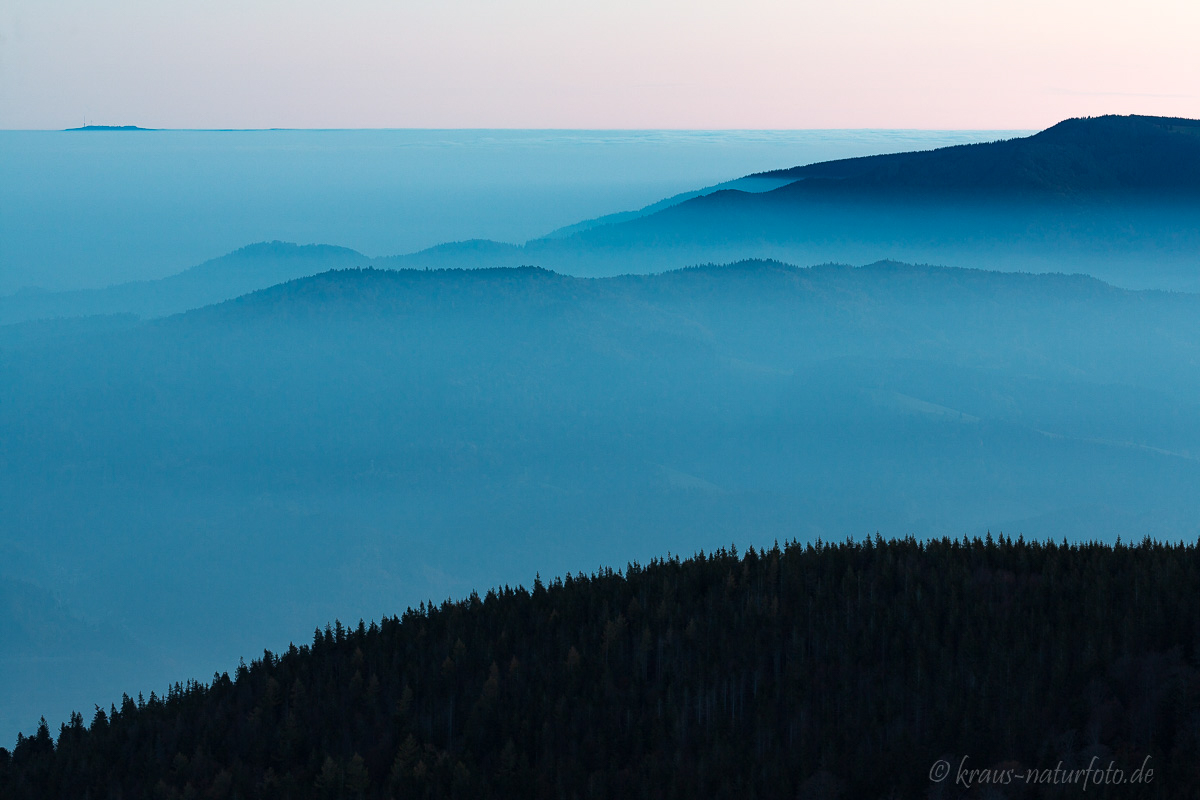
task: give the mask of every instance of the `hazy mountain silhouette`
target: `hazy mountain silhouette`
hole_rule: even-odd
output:
[[[842,262],[863,263],[886,259],[1019,271],[1080,271],[1134,288],[1200,289],[1200,125],[1194,120],[1143,117],[1104,117],[1068,120],[1034,136],[1000,142],[827,162],[748,177],[792,182],[768,192],[723,190],[692,197],[632,218],[617,216],[608,224],[590,225],[510,249],[448,246],[383,262],[409,267],[441,267],[458,257],[460,266],[511,266],[531,263],[578,276],[669,270],[689,263],[722,262],[748,257],[773,258],[796,263]]]
[[[0,498],[13,547],[42,555],[22,579],[154,642],[174,668],[113,685],[115,694],[211,671],[265,645],[304,635],[315,619],[358,616],[495,583],[729,542],[767,543],[780,536],[955,535],[993,531],[1058,538],[1195,537],[1200,531],[1200,296],[1120,290],[1087,276],[1020,274],[901,265],[792,267],[771,261],[588,280],[542,270],[328,271],[172,317],[141,322],[124,317],[25,323],[0,329]],[[0,729],[15,730],[96,701],[71,669],[45,675],[55,694],[41,696],[0,674]]]
[[[326,245],[298,245],[280,242],[253,244],[163,279],[124,283],[101,289],[66,291],[26,290],[0,299],[0,324],[50,318],[123,313],[147,317],[163,316],[221,301],[282,282],[332,269],[368,265],[372,260],[352,250]]]
[[[687,200],[720,191],[732,190],[755,193],[770,191],[792,182],[793,178],[765,174],[747,176],[701,189],[684,192],[648,205],[638,210],[619,212],[580,222],[553,231],[542,238],[564,238],[576,233],[605,225],[624,222],[643,217],[679,204]]]
[[[370,265],[398,269],[490,268],[535,265],[566,274],[592,276],[658,272],[696,264],[764,258],[794,263],[869,263],[885,259],[1013,271],[1084,272],[1130,288],[1200,289],[1200,122],[1183,119],[1114,116],[1067,120],[1034,136],[998,142],[827,162],[757,174],[669,198],[641,209],[583,221],[520,245],[481,240],[445,243],[416,253],[373,259],[340,247],[255,244],[163,280],[137,282],[95,290],[63,292],[24,291],[0,299],[0,324],[50,317],[121,313],[160,316],[224,300],[283,281],[335,268]]]

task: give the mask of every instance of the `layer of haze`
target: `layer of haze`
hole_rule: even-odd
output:
[[[485,238],[517,243],[591,217],[637,208],[672,195],[760,171],[822,160],[1011,137],[1012,132],[847,131],[715,132],[649,131],[395,131],[310,131],[0,132],[0,296],[28,286],[67,290],[165,276],[254,242],[276,240],[336,244],[373,256],[396,255],[454,240]]]
[[[1068,0],[1053,3],[1013,0],[965,3],[948,0],[813,2],[688,0],[617,0],[600,4],[541,0],[358,0],[335,4],[313,0],[234,0],[163,2],[148,0],[9,0],[0,7],[0,128],[61,128],[89,122],[164,127],[856,128],[1039,128],[1066,117],[1118,112],[1200,117],[1200,49],[1194,46],[1200,7],[1189,0]]]
[[[140,322],[127,315],[0,325],[0,743],[7,745],[45,714],[54,730],[69,713],[233,668],[239,658],[308,641],[313,628],[335,618],[353,622],[489,587],[726,545],[769,546],[777,539],[1006,534],[1028,538],[1196,540],[1200,523],[1200,295],[1130,292],[1081,276],[1037,275],[901,266],[795,268],[753,263],[591,281],[535,270],[331,271],[173,317]]]

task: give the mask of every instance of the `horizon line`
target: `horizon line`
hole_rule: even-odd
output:
[[[620,133],[649,132],[726,132],[730,133],[749,132],[789,133],[794,132],[841,132],[850,131],[873,132],[1018,132],[1044,130],[1042,128],[1002,127],[965,128],[874,127],[751,128],[625,127],[491,127],[220,127],[209,128],[195,127],[153,127],[105,125],[89,125],[71,128],[0,128],[0,133],[88,133],[209,132],[213,133],[238,132],[384,132],[402,131],[423,132],[563,132],[567,133],[588,132]]]

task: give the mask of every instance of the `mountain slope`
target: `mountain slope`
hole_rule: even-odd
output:
[[[1135,116],[1069,120],[1028,138],[822,163],[751,176],[787,184],[767,192],[715,191],[642,215],[526,243],[518,250],[493,251],[466,263],[493,266],[534,264],[570,274],[594,276],[661,271],[690,264],[719,263],[748,258],[769,258],[794,263],[869,263],[883,259],[1014,271],[1083,272],[1126,287],[1200,291],[1200,122]],[[446,266],[447,250],[405,257],[404,267]],[[478,244],[464,258],[484,252]]]
[[[1083,272],[1128,287],[1200,292],[1200,121],[1133,116],[1067,120],[1034,136],[1000,142],[819,163],[753,175],[669,198],[641,209],[583,221],[520,245],[478,240],[445,243],[416,253],[373,259],[340,247],[256,244],[168,278],[79,292],[23,292],[0,299],[0,324],[53,317],[129,313],[144,317],[165,315],[231,298],[279,282],[331,269],[371,265],[399,269],[495,268],[535,265],[580,277],[654,273],[690,265],[763,258],[795,263],[869,263],[887,260],[1018,271]]]
[[[1099,797],[1192,797],[1200,790],[1194,755],[1200,744],[1200,630],[1179,622],[1200,616],[1200,556],[1193,545],[1069,546],[989,537],[983,540],[885,541],[762,549],[663,560],[512,589],[507,587],[345,629],[340,622],[314,633],[310,644],[264,655],[204,684],[176,683],[162,696],[130,698],[63,726],[55,742],[46,727],[0,754],[0,798],[54,800],[89,796],[358,798],[423,797],[503,798],[882,797],[958,796],[1045,797],[1087,789]],[[1037,779],[1057,767],[1075,778]]]
[[[789,190],[798,194],[836,189],[843,192],[893,190],[957,193],[1043,193],[1078,195],[1101,192],[1139,192],[1200,194],[1200,120],[1135,116],[1106,116],[1095,118],[1066,120],[1030,137],[915,152],[832,161],[761,173],[758,177],[806,182]]]
[[[163,316],[206,305],[289,280],[332,269],[368,265],[371,259],[349,249],[324,245],[301,246],[280,242],[253,244],[163,279],[120,284],[101,289],[52,292],[26,291],[0,298],[0,325],[38,319],[111,314],[133,314],[144,317]]]

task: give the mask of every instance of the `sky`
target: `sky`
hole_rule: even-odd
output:
[[[5,0],[0,5],[0,129],[54,129],[91,123],[183,128],[680,128],[689,129],[898,128],[956,129],[1045,127],[1064,117],[1108,113],[1138,113],[1200,117],[1200,4],[1192,0],[908,0],[590,0]]]

